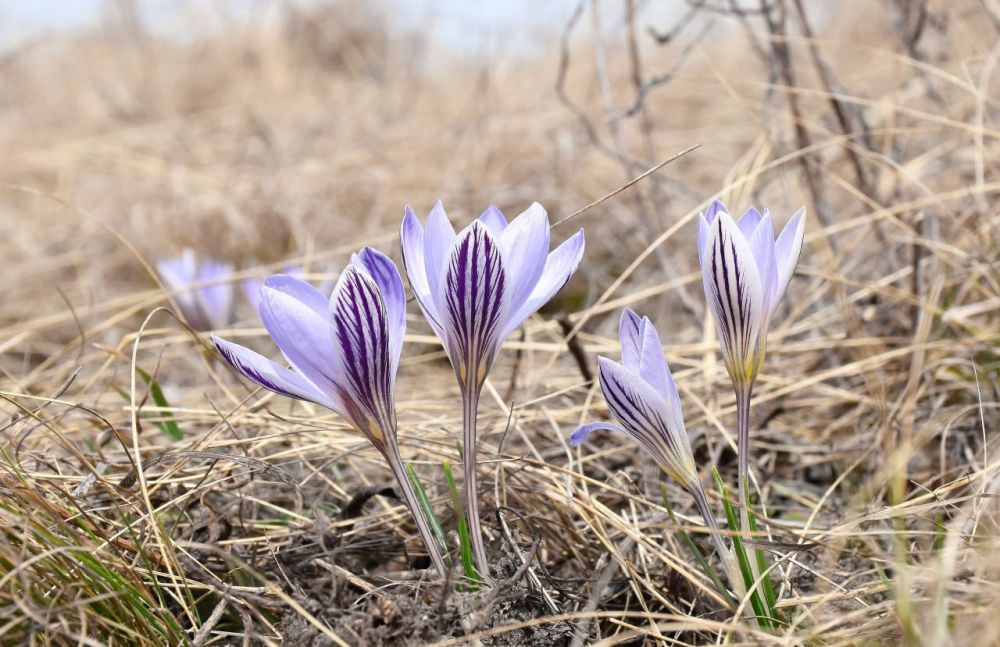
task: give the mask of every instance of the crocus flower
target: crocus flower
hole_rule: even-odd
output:
[[[727,369],[734,383],[745,386],[751,384],[762,366],[768,322],[789,282],[800,254],[804,232],[804,208],[795,212],[775,241],[770,215],[766,208],[763,214],[753,208],[748,209],[738,221],[734,221],[721,201],[715,200],[706,213],[699,216],[699,254],[706,297],[718,330]]]
[[[550,236],[547,212],[536,202],[509,223],[498,208],[491,206],[476,220],[456,234],[439,200],[432,210],[423,227],[410,207],[406,207],[401,233],[403,261],[412,289],[425,316],[444,347],[455,371],[463,396],[463,432],[466,509],[480,576],[488,577],[488,566],[480,528],[476,489],[476,413],[481,389],[504,339],[526,319],[552,298],[573,274],[583,254],[584,238],[582,229],[550,253]]]
[[[258,310],[261,291],[263,284],[262,280],[254,278],[244,280],[243,285],[244,295],[254,310]],[[287,267],[280,273],[297,278],[303,278],[305,271],[301,266],[292,265]],[[331,279],[326,279],[316,286],[320,293],[327,297],[330,294],[336,282]],[[335,269],[331,267],[327,270],[327,274],[333,274]]]
[[[158,271],[166,287],[175,293],[176,302],[188,324],[195,330],[203,331],[224,328],[231,322],[233,311],[233,285],[225,280],[232,272],[232,266],[226,263],[207,258],[199,262],[194,251],[187,247],[178,257],[161,260],[157,265]]]
[[[648,317],[640,317],[628,308],[622,312],[619,329],[622,357],[621,364],[603,356],[598,358],[599,382],[610,413],[619,423],[595,422],[580,426],[570,436],[571,445],[580,446],[593,431],[603,428],[629,436],[659,467],[692,495],[710,531],[711,536],[733,586],[740,587],[742,582],[731,554],[723,544],[720,531],[709,506],[706,494],[698,476],[688,435],[685,429],[679,394],[664,356],[657,331]]]
[[[224,359],[238,372],[251,381],[267,389],[292,398],[313,402],[340,414],[371,441],[388,462],[434,564],[443,576],[446,569],[439,547],[423,514],[399,451],[397,442],[394,385],[405,332],[405,297],[401,278],[395,264],[385,255],[371,248],[363,248],[341,275],[329,300],[310,284],[288,275],[276,275],[266,279],[260,293],[259,313],[266,329],[290,365],[285,367],[251,350],[213,336],[213,341]]]
[[[794,213],[775,241],[770,215],[766,208],[763,214],[752,207],[735,222],[721,201],[715,200],[706,213],[699,216],[699,253],[706,298],[718,331],[726,367],[734,386],[737,402],[738,434],[738,473],[741,498],[748,496],[750,398],[754,381],[763,363],[768,324],[789,282],[800,255],[804,232],[804,208]],[[745,529],[747,511],[743,505],[741,518]]]

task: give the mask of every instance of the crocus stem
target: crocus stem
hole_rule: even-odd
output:
[[[723,543],[721,531],[708,503],[704,490],[700,486],[691,490],[700,513],[709,529],[709,534],[722,563],[733,590],[741,597],[745,595],[746,589],[738,568],[734,561],[732,554]]]
[[[435,568],[441,577],[447,577],[448,568],[442,556],[440,547],[420,506],[419,501],[400,454],[395,442],[389,442],[386,451],[386,458],[396,478],[401,493],[406,504],[409,509]]]
[[[738,443],[738,481],[739,493],[737,499],[740,511],[740,532],[745,542],[753,542],[755,539],[751,533],[749,520],[750,514],[749,460],[750,444],[750,404],[753,385],[752,382],[744,386],[736,386]],[[751,572],[756,580],[761,576],[756,559],[750,559]]]
[[[741,513],[740,519],[741,525],[740,530],[745,533],[749,530],[749,512],[747,508],[749,501],[749,458],[750,444],[749,440],[750,430],[750,404],[752,389],[752,383],[745,386],[739,384],[735,387],[737,411],[738,453],[738,480],[739,494],[737,499]]]
[[[472,543],[472,547],[480,577],[485,581],[490,581],[489,565],[482,534],[478,505],[476,439],[477,417],[480,389],[472,385],[466,385],[463,389],[463,455],[465,502],[465,511]]]

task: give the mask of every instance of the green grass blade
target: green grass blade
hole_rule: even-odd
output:
[[[740,533],[740,524],[739,519],[728,496],[728,489],[717,470],[713,466],[712,471],[715,482],[722,499],[728,525],[734,532],[732,536],[734,551],[746,588],[750,593],[750,603],[762,627],[771,628],[772,623],[765,604],[761,599],[761,592],[753,587],[755,581],[750,563]]]
[[[780,617],[777,607],[777,603],[776,596],[770,574],[768,572],[769,567],[764,549],[753,548],[759,573],[761,573],[762,581],[761,585],[764,593],[765,600],[768,606],[769,616],[773,619],[779,619]],[[754,537],[758,536],[758,528],[756,520],[756,515],[749,503],[749,497],[745,495],[745,503],[748,513],[748,521],[752,535]]]
[[[417,494],[418,500],[422,510],[427,519],[433,533],[446,557],[450,564],[450,555],[448,554],[446,538],[442,527],[432,508],[426,491],[423,485],[411,464],[406,462],[405,466],[409,477]]]
[[[733,611],[735,610],[736,604],[729,592],[722,582],[717,572],[710,564],[702,551],[689,535],[689,533],[681,528],[669,502],[665,485],[661,484],[661,494],[664,505],[672,522],[676,527],[688,548],[691,552],[702,569],[711,580],[716,589],[727,603]]]
[[[456,515],[458,520],[459,547],[464,572],[473,590],[478,590],[481,580],[474,566],[472,550],[472,542],[460,495],[449,463],[444,461],[443,466],[447,483],[451,494]]]

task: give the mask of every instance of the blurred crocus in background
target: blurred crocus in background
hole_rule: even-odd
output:
[[[232,322],[234,303],[234,286],[227,279],[233,272],[232,265],[209,258],[198,259],[194,250],[186,247],[179,256],[159,261],[157,270],[165,286],[174,293],[174,297],[183,317],[192,328],[199,331],[207,331],[224,328]]]
[[[648,317],[640,317],[629,309],[624,309],[620,320],[621,364],[603,356],[598,359],[599,382],[610,412],[619,423],[597,422],[582,425],[571,434],[570,441],[573,446],[580,446],[594,430],[603,429],[614,431],[628,436],[668,475],[692,495],[709,531],[711,539],[722,561],[731,585],[742,595],[744,583],[731,553],[724,545],[719,527],[711,511],[706,494],[697,472],[691,447],[684,423],[679,394],[664,356],[657,331]]]
[[[352,257],[350,264],[342,273],[329,300],[309,283],[288,275],[275,275],[265,280],[260,292],[259,312],[265,327],[292,368],[287,368],[248,349],[213,336],[213,341],[224,358],[235,370],[254,383],[282,395],[319,404],[343,416],[368,438],[384,457],[391,469],[435,567],[442,576],[446,574],[446,566],[429,524],[422,512],[397,444],[394,389],[405,329],[405,295],[400,275],[394,263],[382,253],[369,247]]]
[[[738,475],[741,501],[748,495],[750,401],[754,381],[763,363],[768,324],[788,284],[798,260],[802,246],[805,219],[804,208],[793,214],[776,240],[769,212],[749,208],[737,221],[733,220],[724,204],[716,199],[699,219],[698,243],[705,295],[717,328],[726,367],[735,389],[738,421]],[[744,530],[747,523],[746,506],[741,506]]]
[[[257,278],[252,278],[243,280],[243,289],[245,297],[255,311],[258,310],[261,291],[264,281]],[[284,268],[280,273],[281,274],[304,280],[306,280],[307,273],[303,267],[296,265],[291,265]],[[330,295],[336,283],[335,278],[324,278],[316,287],[319,292],[325,296]],[[330,277],[336,275],[336,266],[330,265],[324,273],[325,276]]]
[[[463,400],[463,446],[466,510],[476,563],[482,577],[490,577],[479,519],[476,471],[476,421],[479,397],[487,375],[505,338],[529,316],[550,300],[572,275],[580,261],[584,250],[584,235],[581,229],[550,253],[550,235],[547,212],[536,202],[509,223],[499,209],[493,205],[457,235],[439,201],[434,205],[423,227],[410,207],[406,207],[401,233],[403,261],[412,289],[425,316],[446,350],[460,386]]]

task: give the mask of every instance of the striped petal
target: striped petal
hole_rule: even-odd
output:
[[[510,288],[510,305],[515,311],[527,300],[544,271],[549,251],[550,236],[547,213],[541,205],[535,202],[528,209],[512,220],[499,237],[499,241],[503,249]]]
[[[389,325],[389,315],[378,285],[366,271],[356,265],[350,265],[342,274],[330,300],[331,327],[333,335],[333,349],[344,392],[348,418],[379,447],[384,449],[386,445],[385,433],[395,429],[395,413],[393,397],[394,376]]]
[[[583,254],[585,245],[584,233],[582,229],[565,241],[548,255],[541,277],[524,303],[508,317],[500,339],[505,338],[529,316],[534,313],[546,303],[569,281],[579,264]]]
[[[495,237],[500,235],[508,226],[507,220],[499,208],[494,205],[491,205],[480,215],[479,220],[485,224],[490,231]]]
[[[390,345],[391,375],[395,375],[402,349],[406,325],[406,300],[401,278],[395,263],[386,255],[370,247],[366,247],[352,257],[352,264],[360,265],[375,283],[385,304]]]
[[[715,199],[710,204],[708,208],[704,214],[699,214],[698,225],[698,242],[699,256],[703,263],[704,252],[709,236],[711,227],[719,213],[728,213],[726,206],[721,200]]]
[[[805,217],[805,208],[800,208],[792,216],[780,234],[775,244],[775,258],[777,275],[775,295],[773,307],[780,299],[788,285],[800,255],[804,235]]]
[[[761,340],[764,315],[764,294],[756,262],[748,245],[739,229],[728,214],[720,214],[713,224],[708,241],[702,270],[704,287],[709,307],[715,320],[730,376],[739,383],[744,384],[752,380],[759,370],[763,351]]]
[[[666,473],[688,488],[696,487],[698,480],[692,452],[686,432],[682,425],[678,426],[675,418],[670,412],[667,402],[647,384],[640,375],[609,359],[599,357],[599,376],[601,387],[611,413],[630,437],[651,456]]]
[[[443,289],[438,298],[437,307],[442,316],[447,352],[462,384],[482,384],[503,339],[501,333],[509,297],[509,282],[502,250],[498,241],[480,221],[476,220],[460,234],[445,271]]]
[[[268,390],[296,399],[310,401],[343,414],[343,406],[335,394],[325,394],[300,374],[291,369],[281,366],[257,353],[242,346],[221,339],[213,335],[212,340],[221,355],[232,368],[251,381]]]

